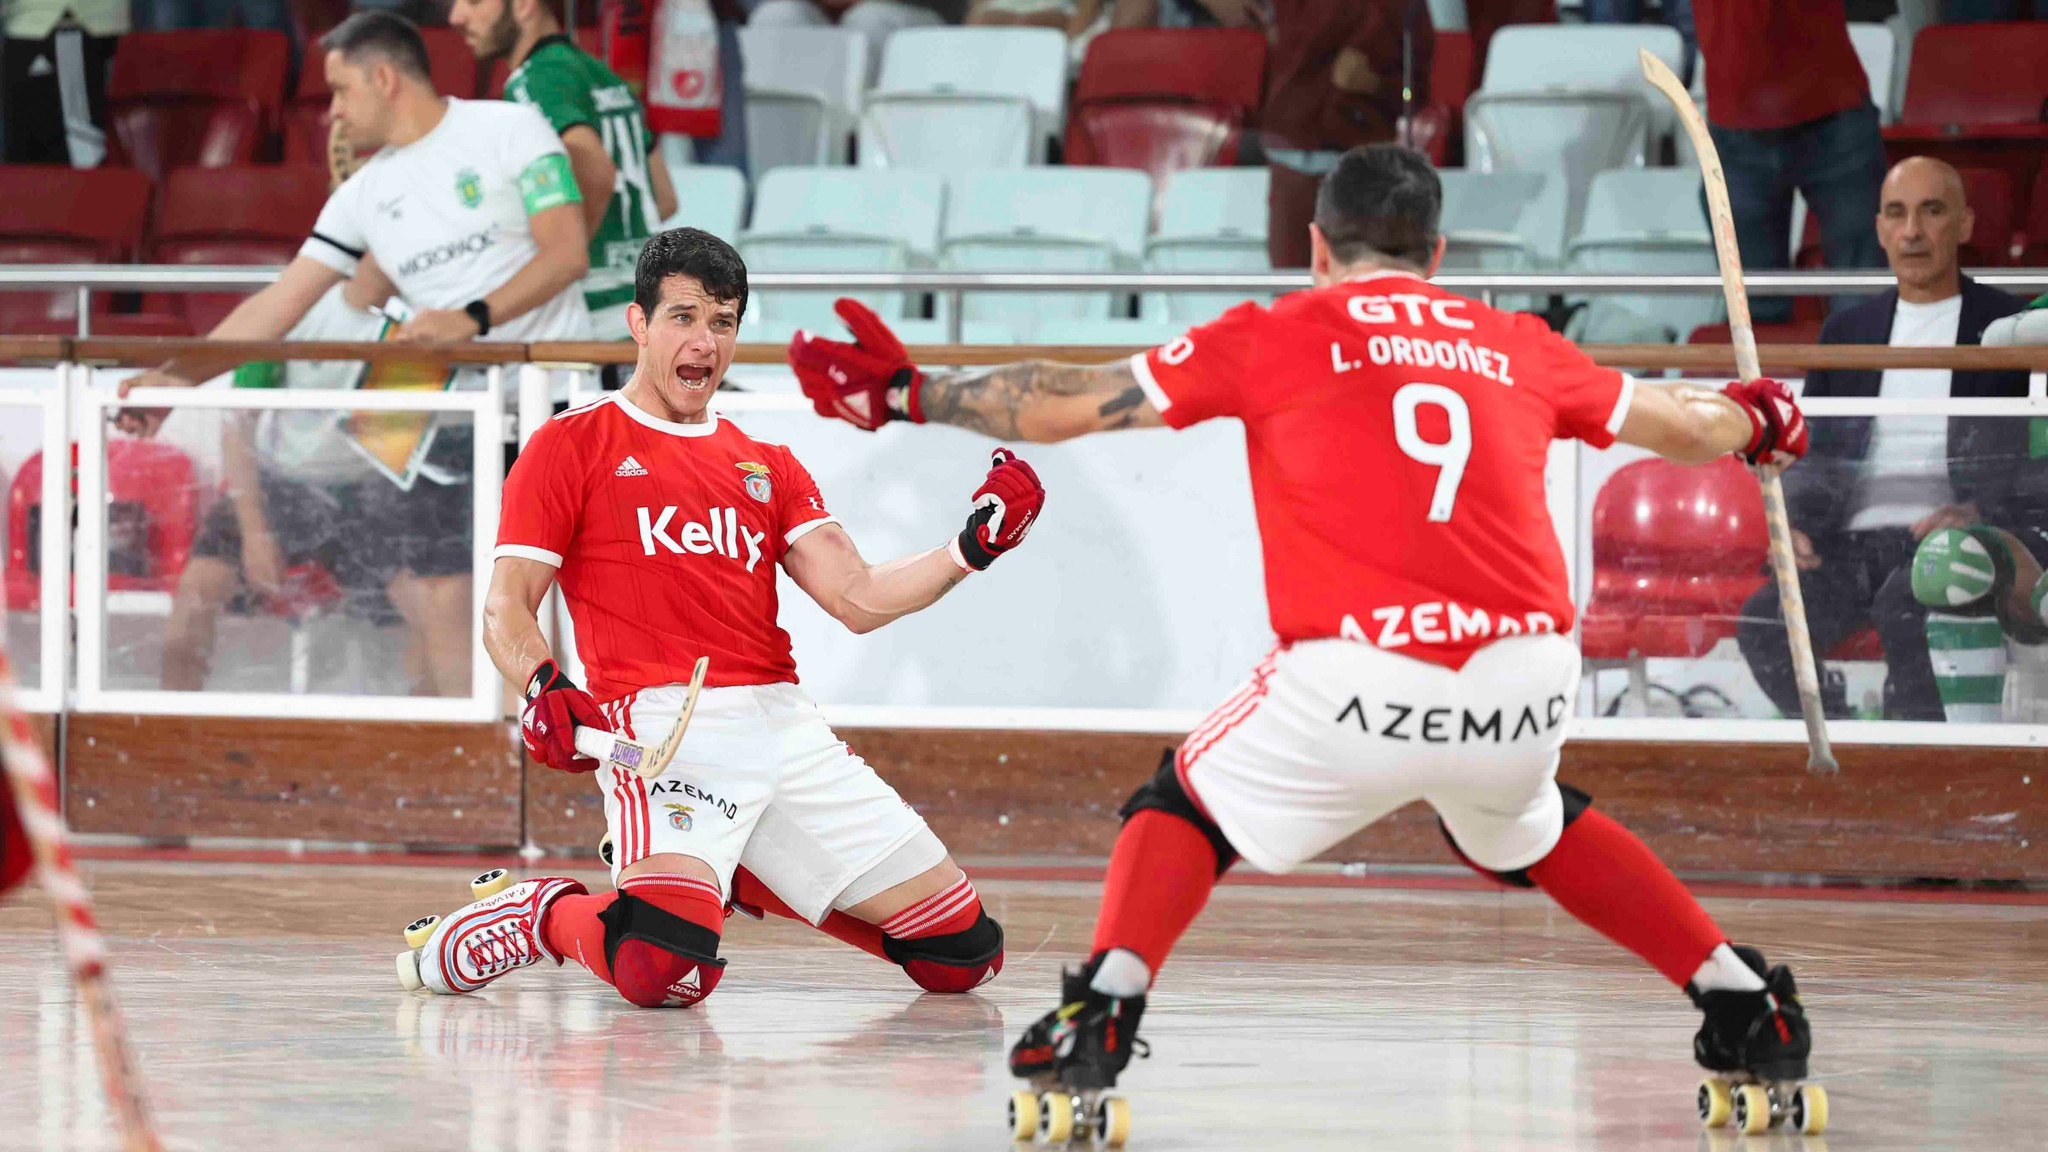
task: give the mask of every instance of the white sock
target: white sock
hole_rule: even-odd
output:
[[[1144,994],[1149,986],[1152,974],[1145,962],[1134,952],[1119,948],[1107,952],[1090,985],[1092,990],[1117,999],[1133,998]]]
[[[1728,944],[1722,943],[1713,950],[1691,978],[1690,984],[1700,992],[1719,991],[1755,992],[1764,990],[1766,985],[1761,977],[1737,956]]]

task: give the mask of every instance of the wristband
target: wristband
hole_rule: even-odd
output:
[[[490,307],[486,301],[482,299],[470,301],[462,310],[478,325],[478,336],[482,337],[488,334],[492,327],[492,320]]]
[[[962,551],[961,536],[957,535],[946,544],[946,551],[954,563],[959,566],[964,574],[970,574],[983,569],[977,569],[966,560]]]

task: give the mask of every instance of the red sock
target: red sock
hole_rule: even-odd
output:
[[[1125,948],[1137,954],[1156,975],[1171,949],[1205,905],[1217,879],[1215,850],[1204,833],[1186,820],[1161,810],[1138,811],[1124,825],[1113,848],[1092,949],[1097,954],[1112,948]]]
[[[880,932],[899,940],[946,935],[966,931],[980,919],[982,908],[976,890],[964,873],[957,881],[941,891],[902,910],[878,925]]]
[[[882,944],[882,933],[880,928],[836,910],[829,913],[818,929],[833,937],[881,959],[887,959]],[[744,868],[738,868],[734,873],[733,892],[735,902],[765,913],[800,921],[805,920],[777,896],[761,881]]]
[[[548,948],[564,958],[577,962],[607,984],[612,983],[612,975],[605,956],[605,926],[598,916],[617,899],[615,891],[592,895],[568,895],[557,898],[550,906],[541,927]]]
[[[1548,856],[1527,869],[1528,876],[1574,917],[1646,960],[1667,978],[1682,988],[1725,936],[1692,895],[1641,840],[1597,809],[1587,808],[1566,829]]]
[[[576,961],[608,984],[615,983],[605,951],[606,926],[598,916],[616,901],[618,892],[559,898],[551,904],[541,929],[549,948],[565,958]],[[630,891],[649,903],[714,932],[723,931],[723,903],[713,883],[682,876],[658,875],[635,877],[624,882],[619,891]]]

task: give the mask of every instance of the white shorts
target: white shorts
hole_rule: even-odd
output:
[[[1275,652],[1232,697],[1189,736],[1176,759],[1181,783],[1248,863],[1265,872],[1286,872],[1390,812],[1418,798],[1434,806],[1466,855],[1486,868],[1506,872],[1533,864],[1550,852],[1562,830],[1562,801],[1553,781],[1579,676],[1579,653],[1569,637],[1548,634],[1496,640],[1456,671],[1347,640],[1301,642]]]
[[[709,863],[728,896],[735,867],[743,865],[795,910],[815,924],[825,918],[847,887],[907,845],[924,844],[920,860],[891,860],[891,870],[906,869],[905,879],[942,862],[946,852],[917,813],[833,733],[815,704],[793,683],[705,689],[672,764],[654,781],[604,766],[594,774],[605,794],[605,815],[614,843],[613,882],[623,868],[654,854],[683,854]],[[688,690],[680,685],[648,689],[603,706],[614,727],[643,744],[657,744],[671,728]]]

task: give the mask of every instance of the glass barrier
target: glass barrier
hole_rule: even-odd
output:
[[[2048,720],[2048,625],[2042,618],[2042,561],[2048,558],[2048,418],[2025,415],[1939,415],[1892,405],[1880,415],[1813,415],[1811,453],[1783,478],[1825,711],[1829,719],[2030,725]],[[1577,714],[1589,717],[1670,717],[1758,720],[1800,716],[1778,588],[1767,565],[1768,542],[1759,483],[1733,459],[1688,469],[1620,447],[1579,453],[1577,568],[1585,670]]]
[[[252,387],[152,390],[147,402],[172,407],[160,431],[149,439],[129,436],[104,423],[122,405],[102,382],[88,390],[88,417],[80,437],[79,615],[80,703],[84,709],[396,718],[481,718],[495,713],[497,675],[482,661],[477,610],[489,541],[495,531],[501,470],[498,372],[486,391],[393,390],[364,392],[292,387],[293,363]]]
[[[43,464],[47,445],[65,443],[65,392],[62,369],[0,369],[0,604],[0,643],[8,655],[21,704],[32,711],[54,711],[61,705],[65,676],[66,615],[61,604],[50,604],[68,584],[69,534],[68,468],[61,465],[54,474],[46,474]],[[46,503],[56,501],[55,516],[46,516]]]

